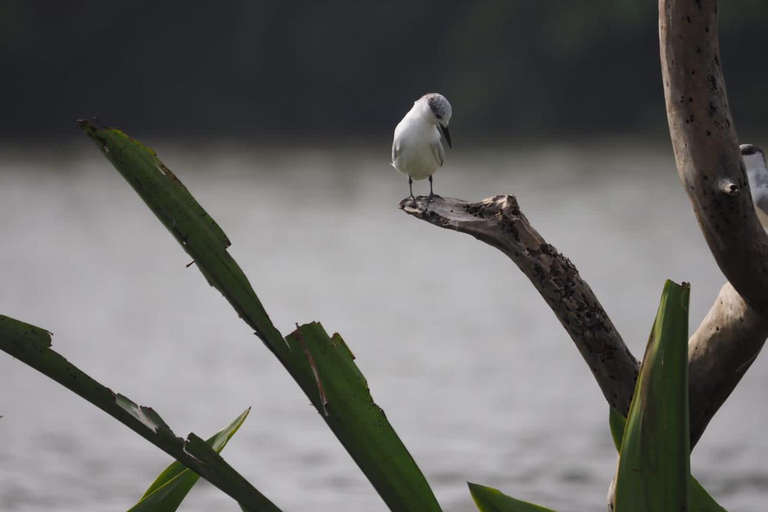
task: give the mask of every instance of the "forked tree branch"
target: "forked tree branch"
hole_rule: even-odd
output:
[[[768,238],[754,210],[729,108],[720,62],[716,0],[659,0],[659,27],[662,70],[670,133],[679,174],[711,252],[729,282],[722,289],[707,317],[689,340],[691,447],[697,443],[709,422],[758,355],[768,336]],[[513,196],[496,196],[477,203],[437,197],[429,204],[426,197],[402,200],[399,208],[432,224],[468,234],[504,252],[527,275],[568,332],[590,368],[609,404],[626,415],[633,394],[638,365],[588,285],[581,279],[575,267],[531,227]]]
[[[730,283],[726,283],[722,288],[715,303],[707,315],[689,341],[689,398],[691,447],[698,441],[712,417],[728,397],[756,358],[768,337],[768,319],[749,305]]]
[[[768,334],[768,238],[755,213],[732,119],[720,60],[716,0],[659,0],[659,26],[661,65],[669,128],[679,176],[691,201],[697,219],[711,252],[728,281],[708,315],[689,342],[691,438],[693,446],[714,414],[733,390],[761,349]]]
[[[422,196],[413,200],[409,198],[402,201],[399,206],[407,213],[437,226],[468,234],[500,250],[516,263],[533,284],[553,311],[572,339],[588,365],[609,404],[626,415],[629,409],[639,366],[587,283],[581,278],[575,266],[541,237],[524,216],[513,196],[496,196],[477,203],[468,203],[458,199],[434,197],[432,203]]]
[[[530,224],[513,196],[497,196],[475,203],[435,196],[431,203],[422,195],[415,200],[405,199],[399,205],[406,213],[440,227],[468,234],[498,249],[510,258],[531,281],[563,325],[587,363],[608,403],[626,415],[633,395],[639,364],[626,346],[589,286],[580,276],[575,266],[544,239]],[[698,441],[709,422],[752,363],[768,336],[768,323],[765,316],[755,310],[727,283],[721,291],[711,310],[689,341],[689,381],[691,446]]]
[[[659,0],[660,55],[669,129],[679,175],[692,204],[695,214],[712,254],[728,280],[744,299],[754,307],[761,310],[768,308],[768,238],[755,213],[728,101],[719,55],[716,0]]]

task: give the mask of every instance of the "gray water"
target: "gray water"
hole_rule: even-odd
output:
[[[607,404],[572,342],[527,279],[501,253],[467,236],[433,227],[399,212],[396,205],[407,193],[407,180],[388,166],[388,142],[377,147],[274,150],[228,145],[185,146],[148,140],[231,238],[233,255],[242,266],[278,328],[287,333],[298,323],[320,319],[329,332],[339,331],[354,352],[374,396],[421,467],[446,512],[474,510],[465,482],[494,486],[511,495],[563,511],[602,510],[616,459],[607,426]],[[226,459],[284,511],[387,510],[287,373],[195,267],[132,190],[92,146],[77,142],[57,147],[5,147],[0,154],[0,312],[54,331],[54,348],[106,386],[156,410],[179,436],[192,431],[206,438],[250,405],[251,415],[223,453]],[[547,240],[570,258],[593,288],[634,353],[642,354],[665,278],[692,282],[691,326],[698,326],[724,281],[700,235],[666,145],[629,145],[613,142],[503,148],[457,147],[435,179],[436,193],[476,201],[498,193],[516,194],[526,215]],[[0,353],[0,511],[117,511],[129,509],[170,458],[100,411],[18,361]],[[761,399],[768,384],[768,360],[762,356],[712,422],[693,455],[692,472],[730,512],[762,510],[768,497],[768,405]],[[229,497],[201,481],[180,509],[187,511],[237,510]],[[428,191],[423,181],[416,184],[418,194]]]

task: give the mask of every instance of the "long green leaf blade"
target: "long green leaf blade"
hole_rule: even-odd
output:
[[[210,284],[215,287],[225,296],[240,315],[272,350],[282,352],[287,351],[281,335],[273,325],[242,270],[225,249],[231,244],[224,232],[198,203],[181,182],[157,157],[155,152],[119,130],[113,129],[100,129],[87,120],[79,120],[79,126],[92,139],[107,158],[139,195],[162,223],[193,259]]]
[[[623,437],[616,486],[616,512],[679,512],[689,510],[688,484],[690,477],[690,454],[688,408],[688,365],[687,358],[689,285],[685,283],[681,286],[667,280],[639,374]]]
[[[715,500],[691,474],[689,484],[690,510],[693,512],[728,512],[722,507]],[[624,432],[626,420],[619,412],[612,408],[609,409],[609,423],[612,436],[617,451],[621,454],[621,443]]]
[[[481,512],[554,512],[553,510],[537,505],[515,499],[502,493],[496,489],[472,483],[468,483],[471,495],[476,505]]]
[[[717,503],[714,499],[693,476],[691,476],[689,489],[690,495],[691,512],[728,512],[724,508]]]
[[[250,484],[209,446],[191,432],[186,439],[178,438],[157,413],[151,408],[138,405],[120,394],[116,394],[90,377],[59,354],[51,349],[51,333],[43,329],[0,314],[0,349],[42,373],[83,398],[121,422],[156,446],[199,474],[251,511],[279,512],[278,508]]]
[[[178,462],[174,462],[163,471],[150,486],[135,506],[131,508],[128,512],[175,512],[191,489],[197,482],[199,478],[198,474],[190,470]],[[205,441],[216,453],[220,453],[245,420],[250,411],[250,407],[228,425]]]
[[[363,377],[350,357],[319,357],[320,362],[310,363],[308,355],[314,353],[314,347],[306,351],[297,340],[286,340],[274,326],[240,267],[226,250],[230,243],[227,237],[170,170],[159,160],[154,152],[118,130],[98,128],[88,121],[80,120],[80,126],[161,221],[193,259],[210,284],[218,289],[242,318],[276,356],[297,382],[391,510],[428,512],[441,510],[424,476],[380,409],[373,403]],[[327,345],[327,336],[319,326],[299,328],[311,347]],[[321,389],[325,380],[331,381],[347,379],[354,389],[348,394],[341,388],[329,385],[327,390]],[[343,343],[334,342],[339,348]]]
[[[320,323],[310,323],[300,327],[285,338],[290,347],[292,374],[302,388],[308,391],[308,396],[325,421],[359,466],[368,469],[367,476],[375,487],[393,510],[440,510],[431,492],[425,493],[425,479],[410,454],[390,424],[382,409],[373,401],[365,378],[354,362],[354,356],[338,333],[330,338]],[[370,471],[374,465],[380,470]]]

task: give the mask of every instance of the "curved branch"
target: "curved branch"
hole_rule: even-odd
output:
[[[609,404],[626,415],[631,401],[639,366],[587,283],[580,276],[575,266],[551,245],[533,228],[520,210],[515,197],[499,195],[474,204],[457,199],[434,196],[431,203],[423,195],[413,200],[409,198],[402,201],[399,206],[407,213],[437,226],[468,234],[498,249],[512,259],[533,284],[553,311],[572,339],[588,365]]]
[[[768,337],[768,318],[751,307],[736,291],[728,282],[722,287],[716,302],[689,341],[689,398],[691,447],[693,447],[700,438],[711,419],[733,390],[756,358]]]
[[[474,204],[457,199],[435,197],[430,204],[425,197],[403,199],[400,206],[406,213],[440,227],[468,234],[498,249],[510,258],[531,281],[563,325],[587,363],[610,406],[626,414],[632,398],[639,365],[626,346],[589,286],[580,276],[575,266],[544,239],[530,224],[513,196],[499,195]],[[725,284],[709,313],[689,341],[689,387],[691,447],[695,445],[714,415],[736,386],[759,352],[768,336],[768,318],[748,304],[729,284]]]
[[[712,417],[734,389],[763,346],[768,334],[768,237],[756,217],[731,117],[719,57],[717,30],[717,4],[715,0],[659,0],[660,50],[669,128],[679,174],[713,256],[728,279],[712,309],[689,341],[691,447],[698,441]],[[410,214],[441,227],[467,233],[505,253],[527,275],[568,332],[593,373],[609,404],[626,415],[634,389],[638,365],[588,285],[581,279],[575,267],[531,227],[512,196],[496,196],[477,203],[436,197],[430,204],[426,197],[404,200],[399,207]]]
[[[727,279],[744,299],[758,309],[768,309],[768,239],[755,213],[731,115],[719,55],[717,16],[717,2],[713,0],[659,0],[660,55],[669,128],[679,175],[693,206],[697,219],[712,253]]]
[[[698,222],[715,260],[729,282],[724,286],[711,310],[689,342],[691,446],[695,445],[712,417],[732,391],[761,349],[768,335],[768,238],[755,213],[731,115],[720,60],[716,0],[659,0],[659,29],[661,64],[669,128],[679,175],[691,202]]]

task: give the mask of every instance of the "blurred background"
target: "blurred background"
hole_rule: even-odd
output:
[[[444,93],[454,105],[456,135],[540,137],[622,133],[663,135],[666,130],[658,57],[656,2],[631,0],[598,0],[585,4],[563,0],[536,2],[491,0],[469,1],[312,2],[308,1],[186,2],[182,10],[174,3],[141,1],[125,3],[4,0],[0,5],[0,61],[4,77],[0,89],[6,100],[0,127],[3,135],[18,138],[71,135],[77,117],[97,116],[128,131],[153,134],[283,138],[343,136],[386,137],[414,100],[429,90]],[[731,0],[721,11],[722,56],[735,118],[740,128],[764,129],[768,108],[762,98],[768,70],[761,60],[768,46],[762,34],[768,6],[760,0]]]
[[[284,511],[386,510],[383,504],[289,377],[197,269],[112,167],[77,129],[76,118],[95,116],[152,146],[230,236],[231,248],[279,329],[286,334],[299,322],[317,320],[346,339],[373,392],[449,512],[473,510],[466,481],[494,486],[512,495],[563,511],[602,510],[615,463],[605,401],[575,347],[534,289],[506,257],[477,241],[409,218],[396,207],[408,191],[406,179],[389,166],[392,129],[420,95],[440,91],[453,103],[453,148],[435,179],[436,193],[475,201],[499,193],[515,194],[533,225],[580,268],[636,356],[641,357],[665,278],[692,282],[691,329],[704,317],[724,281],[699,232],[676,173],[668,137],[658,58],[656,3],[635,1],[317,2],[54,2],[4,0],[0,2],[0,240],[0,312],[54,331],[54,348],[110,388],[157,410],[180,436],[192,431],[206,438],[250,405],[253,413],[223,455]],[[19,362],[0,354],[0,495],[0,510],[102,511],[128,509],[169,460],[165,455],[110,418]],[[730,512],[758,510],[768,498],[768,444],[763,427],[768,415],[761,399],[768,384],[768,362],[761,356],[713,421],[693,454],[693,473]],[[755,0],[733,0],[720,6],[722,60],[735,122],[743,141],[766,146],[768,103],[762,100],[768,72],[763,64],[768,4]],[[230,499],[201,481],[180,510],[235,510]]]

